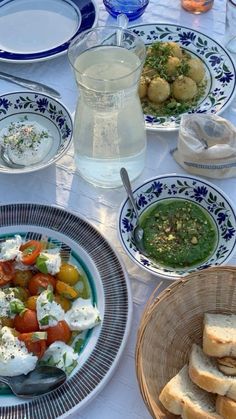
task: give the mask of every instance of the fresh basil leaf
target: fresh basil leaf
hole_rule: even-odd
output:
[[[11,314],[20,314],[24,309],[25,311],[25,306],[22,301],[18,300],[15,300],[11,301],[9,305]]]

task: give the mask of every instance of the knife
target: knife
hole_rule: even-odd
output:
[[[61,97],[60,93],[54,89],[46,85],[45,84],[30,80],[15,76],[2,72],[0,72],[0,79],[2,79],[22,86],[32,90],[36,90],[43,93],[47,93],[48,94],[56,97],[59,98]]]

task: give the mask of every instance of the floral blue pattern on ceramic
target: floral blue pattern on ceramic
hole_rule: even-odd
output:
[[[49,132],[52,138],[52,145],[48,153],[40,162],[20,168],[9,167],[5,164],[4,160],[0,158],[0,172],[9,173],[24,173],[42,169],[52,164],[63,156],[69,148],[72,139],[73,125],[70,114],[63,104],[50,96],[44,94],[33,92],[18,92],[14,93],[11,93],[0,96],[0,132],[11,124],[15,124],[26,118],[28,122],[38,123]]]
[[[184,199],[189,201],[195,203],[207,211],[217,229],[217,243],[213,254],[204,263],[190,268],[178,269],[164,267],[154,262],[149,258],[141,253],[136,247],[133,238],[133,231],[136,224],[136,217],[128,198],[124,201],[121,207],[119,215],[118,226],[119,237],[124,248],[128,255],[135,263],[149,272],[157,276],[173,280],[192,272],[219,265],[226,264],[236,247],[236,216],[232,206],[229,200],[221,190],[214,185],[205,180],[199,178],[186,175],[181,175],[171,174],[161,176],[148,180],[143,184],[134,190],[134,195],[139,214],[140,216],[153,204],[169,199]]]
[[[197,107],[188,112],[191,113],[204,113],[219,114],[224,111],[231,102],[235,91],[236,82],[235,77],[236,72],[234,63],[231,57],[225,49],[217,42],[208,36],[202,33],[192,29],[172,24],[161,24],[151,24],[132,26],[131,29],[144,40],[145,44],[149,45],[155,42],[160,41],[166,42],[171,41],[177,42],[184,49],[192,55],[199,58],[204,63],[207,81],[206,91],[204,96],[200,101]],[[179,128],[181,116],[158,117],[151,115],[145,115],[146,128],[150,130],[158,130],[162,131],[171,130],[175,130]]]

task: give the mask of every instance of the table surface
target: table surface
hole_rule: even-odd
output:
[[[19,176],[5,175],[0,176],[0,199],[1,204],[20,202],[31,202],[52,205],[67,209],[83,216],[98,229],[109,241],[123,260],[127,269],[132,290],[133,300],[133,317],[130,335],[125,349],[118,366],[109,383],[92,401],[81,410],[75,410],[65,416],[71,419],[79,418],[84,419],[149,419],[150,415],[142,400],[136,379],[134,355],[138,325],[146,302],[159,282],[157,278],[142,270],[131,262],[122,249],[117,236],[117,216],[120,205],[126,195],[123,189],[109,190],[97,188],[83,180],[76,171],[73,159],[73,148],[71,148],[64,157],[55,164],[41,171]],[[180,5],[180,1],[166,0],[151,0],[143,16],[132,23],[177,23],[203,32],[222,43],[225,25],[225,0],[215,0],[213,9],[205,14],[195,15],[185,12]],[[75,110],[77,98],[77,88],[66,54],[55,59],[37,63],[23,64],[1,63],[1,70],[20,76],[47,83],[61,92],[63,102],[72,114]],[[170,154],[170,149],[176,145],[178,133],[148,133],[148,149],[145,169],[142,174],[133,184],[134,186],[145,180],[154,176],[166,173],[184,173],[183,169],[175,162]],[[236,177],[225,180],[213,180],[231,199],[236,208]],[[98,24],[115,24],[115,20],[107,14],[101,0],[97,0],[99,16]],[[15,85],[1,81],[0,88],[0,94],[23,90]],[[236,102],[221,115],[236,123]],[[169,285],[169,281],[164,281],[161,289]],[[229,261],[235,265],[236,259]]]

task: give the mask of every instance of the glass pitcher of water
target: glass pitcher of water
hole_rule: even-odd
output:
[[[73,68],[79,89],[79,95],[74,124],[74,140],[75,160],[78,171],[86,180],[98,186],[110,188],[121,186],[120,168],[125,166],[132,180],[139,176],[145,166],[146,142],[146,137],[143,113],[138,94],[138,85],[146,54],[145,46],[142,40],[131,31],[116,27],[98,27],[82,33],[71,42],[68,53],[69,60]]]

